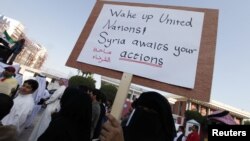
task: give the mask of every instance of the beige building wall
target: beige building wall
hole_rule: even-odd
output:
[[[25,27],[24,27],[22,23],[18,21],[8,17],[1,15],[0,16],[0,26],[1,32],[4,32],[6,30],[11,37],[16,41],[20,39],[21,38],[25,38],[26,42],[25,41],[24,49],[19,53],[14,62],[36,69],[41,69],[41,68],[45,62],[48,55],[47,52],[46,48],[41,45],[34,42],[27,37],[24,32]],[[13,44],[9,46],[13,46]]]

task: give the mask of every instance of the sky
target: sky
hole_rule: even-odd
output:
[[[212,99],[243,110],[250,112],[250,73],[250,54],[249,40],[250,34],[250,8],[249,10],[250,1],[248,0],[195,0],[118,0],[125,2],[130,2],[154,4],[174,6],[181,6],[201,8],[219,9],[219,19],[217,37],[216,51],[212,85],[211,98]],[[92,0],[42,0],[38,1],[30,0],[1,0],[0,9],[0,14],[1,14],[19,21],[25,26],[25,34],[32,40],[43,45],[48,50],[48,58],[44,66],[44,67],[67,73],[73,73],[77,70],[64,66],[83,28],[96,1]]]

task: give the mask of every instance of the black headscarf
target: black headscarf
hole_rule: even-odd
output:
[[[231,125],[235,125],[237,124],[230,114],[229,111],[223,110],[225,111],[215,111],[211,114],[207,116],[208,122],[210,124],[222,124]]]
[[[124,133],[125,141],[136,141],[140,140],[145,141],[172,141],[176,134],[176,131],[174,122],[172,114],[171,107],[167,99],[160,94],[156,92],[145,92],[141,94],[141,95],[136,101],[133,105],[134,109],[127,124],[123,129],[124,129]]]
[[[52,116],[52,120],[49,126],[45,132],[44,134],[39,137],[38,141],[48,141],[53,140],[68,141],[90,141],[91,116],[92,110],[91,99],[88,94],[85,93],[81,91],[77,88],[71,87],[67,87],[64,92],[60,101],[61,107],[60,111]]]

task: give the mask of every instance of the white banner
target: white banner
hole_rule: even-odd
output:
[[[106,68],[130,73],[139,76],[170,84],[190,88],[194,88],[195,80],[200,44],[202,29],[203,25],[204,13],[191,11],[168,9],[164,8],[144,7],[127,6],[117,5],[105,4],[102,9],[92,30],[77,60],[77,61]]]

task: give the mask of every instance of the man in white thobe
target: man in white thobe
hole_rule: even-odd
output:
[[[34,105],[34,100],[32,95],[37,88],[38,88],[38,84],[36,80],[28,79],[30,80],[26,80],[19,90],[18,95],[14,100],[14,104],[9,114],[5,116],[2,120],[2,124],[5,125],[12,125],[16,126],[17,130],[19,134],[21,133],[25,126],[25,122],[27,118],[31,113],[33,109]]]
[[[65,79],[60,79],[59,82],[59,87],[45,103],[47,106],[42,115],[40,119],[35,126],[32,132],[30,138],[29,136],[29,141],[36,141],[38,138],[47,128],[48,127],[51,120],[51,114],[60,110],[60,99],[63,94],[65,89],[66,89],[67,84],[67,80]]]
[[[46,91],[46,78],[45,76],[37,75],[35,78],[39,84],[39,86],[37,90],[33,95],[34,100],[35,104],[35,105],[33,109],[32,113],[28,118],[26,122],[26,127],[24,128],[27,128],[31,126],[34,120],[41,108],[41,107],[42,106],[37,104],[39,103],[41,99],[45,99],[49,97],[50,96]]]

